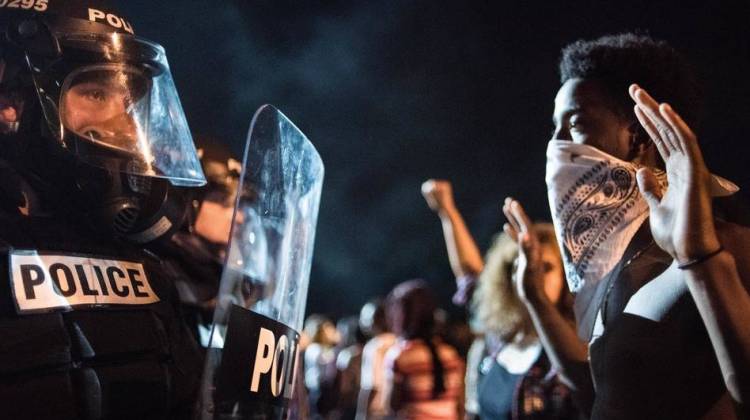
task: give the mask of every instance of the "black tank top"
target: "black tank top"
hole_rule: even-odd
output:
[[[0,417],[26,419],[140,419],[189,418],[198,387],[202,365],[196,344],[181,320],[178,297],[171,280],[162,272],[160,260],[142,249],[101,237],[83,227],[46,218],[36,218],[0,214]],[[112,306],[91,308],[85,307],[66,312],[57,310],[31,314],[18,314],[9,277],[9,253],[19,249],[35,250],[57,254],[78,254],[136,262],[142,265],[151,287],[159,298],[158,302],[145,305]]]
[[[590,360],[596,395],[591,419],[676,419],[684,420],[701,418],[721,397],[726,391],[719,366],[706,329],[691,295],[686,289],[658,321],[624,312],[625,307],[630,299],[638,290],[665,270],[672,262],[672,258],[650,240],[647,223],[632,243],[639,253],[628,263],[619,264],[606,280],[607,290],[600,308],[605,332],[590,345]]]

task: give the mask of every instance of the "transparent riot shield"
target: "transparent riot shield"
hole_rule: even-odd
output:
[[[226,263],[221,280],[202,383],[199,415],[200,419],[272,419],[303,418],[307,401],[296,389],[301,381],[298,343],[304,315],[324,167],[319,155],[311,143],[297,127],[273,106],[265,105],[258,110],[253,118],[248,136]]]

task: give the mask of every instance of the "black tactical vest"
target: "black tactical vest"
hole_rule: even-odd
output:
[[[98,236],[88,229],[47,218],[0,215],[0,417],[11,419],[188,419],[197,394],[202,364],[195,341],[182,322],[178,297],[171,279],[164,272],[159,258],[143,249]],[[112,261],[123,260],[140,264],[145,279],[139,278],[134,287],[146,281],[159,302],[137,305],[114,304],[77,306],[73,308],[56,308],[21,314],[11,281],[15,281],[9,256],[21,250],[37,250],[40,254],[67,255]],[[121,282],[119,292],[134,289]],[[58,273],[69,273],[60,265]],[[75,267],[69,267],[71,273],[75,273]]]

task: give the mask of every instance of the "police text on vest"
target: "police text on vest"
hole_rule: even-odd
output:
[[[136,262],[107,259],[78,255],[49,254],[26,250],[14,250],[9,255],[12,287],[17,308],[19,313],[53,309],[62,309],[67,310],[80,306],[121,305],[142,305],[156,302],[160,299],[153,290],[142,265]]]

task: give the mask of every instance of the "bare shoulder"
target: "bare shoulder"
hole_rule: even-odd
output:
[[[715,222],[716,230],[720,240],[725,249],[734,254],[735,258],[747,254],[750,249],[750,228],[737,224],[717,219]]]
[[[451,359],[460,357],[457,350],[452,346],[446,343],[441,342],[438,347],[438,351],[441,356],[442,357],[451,358]]]

